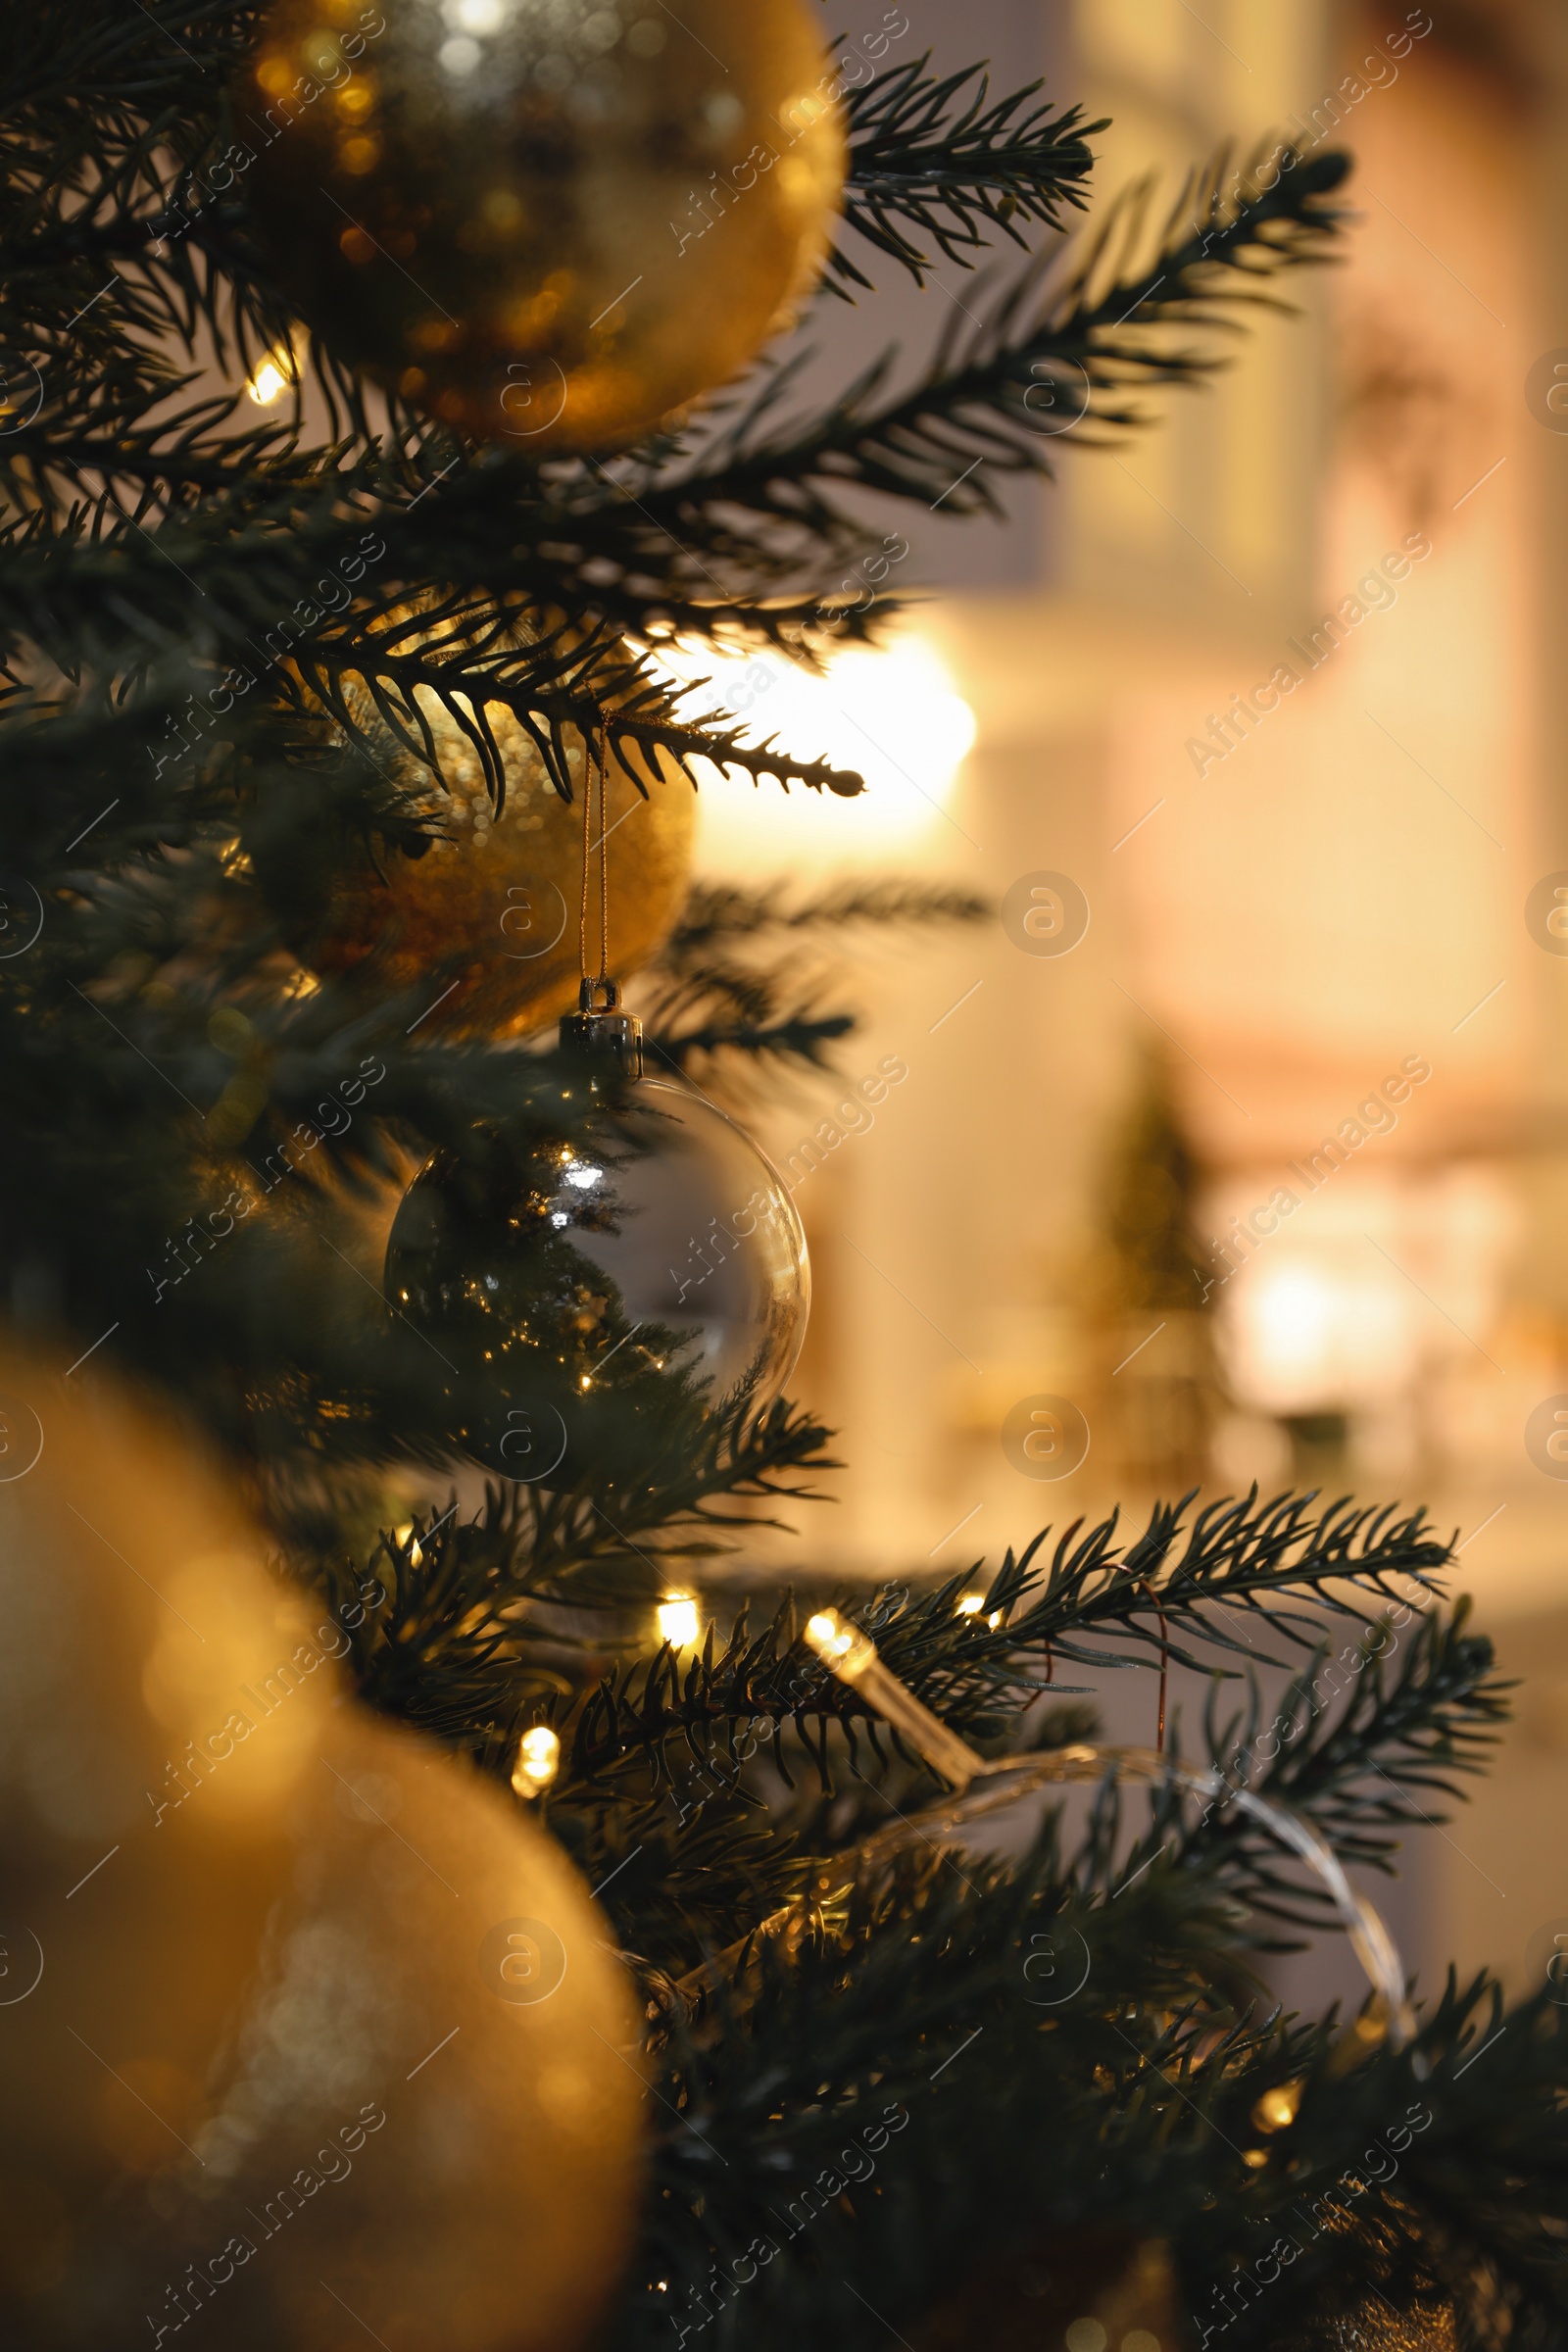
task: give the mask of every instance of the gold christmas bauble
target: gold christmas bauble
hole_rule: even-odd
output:
[[[1456,2312],[1452,2303],[1431,2296],[1408,2308],[1397,2311],[1382,2296],[1362,2302],[1352,2319],[1340,2326],[1337,2342],[1347,2347],[1359,2346],[1362,2352],[1458,2352],[1459,2340]]]
[[[1042,2229],[1004,2260],[991,2263],[933,2312],[919,2332],[913,2352],[1186,2352],[1222,2332],[1236,2313],[1219,2289],[1206,2317],[1186,2318],[1171,2249],[1164,2241],[1135,2238],[1122,2230],[1083,2227]],[[1400,2311],[1379,2296],[1367,2298],[1334,2332],[1301,2314],[1295,2302],[1280,2311],[1270,2340],[1297,2349],[1307,2344],[1361,2346],[1368,2352],[1458,2352],[1454,2308],[1441,2298],[1427,2297]]]
[[[563,803],[521,729],[498,725],[509,774],[505,806],[496,817],[475,754],[454,727],[441,736],[446,794],[431,798],[443,834],[419,859],[346,857],[330,870],[327,901],[289,927],[296,952],[313,969],[385,992],[430,988],[425,1033],[497,1038],[540,1031],[578,1003],[583,847],[580,769],[576,804]],[[696,795],[678,776],[649,784],[646,799],[612,755],[605,800],[604,834],[608,866],[610,968],[623,977],[638,968],[663,942],[686,896],[696,825]],[[600,858],[591,858],[587,940],[590,970],[599,970],[601,935]],[[600,797],[595,784],[589,846],[596,852],[601,833]]]
[[[1189,2332],[1180,2320],[1176,2278],[1169,2248],[1162,2241],[1142,2239],[1108,2228],[1042,2229],[1004,2260],[991,2263],[934,2310],[919,2332],[914,2352],[1189,2352]]]
[[[820,31],[804,0],[685,0],[677,12],[645,0],[277,0],[234,96],[246,192],[280,287],[338,359],[460,429],[528,452],[606,449],[638,436],[743,368],[815,279],[846,172],[846,136]]]
[[[113,2352],[179,2337],[241,2352],[333,2352],[365,2331],[405,2352],[557,2352],[581,2341],[611,2288],[629,2239],[637,2175],[636,2011],[588,1895],[559,1849],[505,1797],[430,1744],[369,1716],[343,1695],[335,1665],[357,1613],[385,1605],[373,1582],[335,1616],[276,1585],[232,1496],[167,1421],[94,1376],[0,1352],[0,2341],[43,2352]]]

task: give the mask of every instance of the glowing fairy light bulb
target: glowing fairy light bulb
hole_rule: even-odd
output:
[[[246,385],[247,395],[255,405],[265,408],[273,405],[291,386],[294,380],[292,354],[280,350],[269,354],[260,364]]]
[[[869,1636],[831,1608],[811,1616],[804,1632],[807,1643],[837,1678],[858,1690],[866,1703],[904,1735],[955,1789],[964,1789],[984,1767],[980,1754],[930,1711],[902,1681],[883,1664]]]
[[[539,1795],[555,1781],[560,1765],[561,1743],[557,1733],[549,1726],[535,1725],[523,1733],[517,1761],[512,1777],[512,1787],[520,1797],[529,1798]]]
[[[1258,2099],[1251,2112],[1251,2120],[1256,2128],[1264,2132],[1284,2130],[1294,2123],[1299,2106],[1303,2085],[1299,2081],[1269,2088]]]
[[[807,1638],[824,1661],[831,1662],[846,1657],[856,1642],[853,1630],[843,1624],[836,1611],[825,1611],[813,1615],[807,1626]]]
[[[659,1604],[657,1614],[660,1631],[663,1640],[676,1649],[695,1646],[700,1629],[699,1607],[695,1596],[681,1592],[669,1592]]]

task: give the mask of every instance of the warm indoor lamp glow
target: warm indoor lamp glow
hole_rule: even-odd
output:
[[[692,1594],[672,1592],[665,1595],[659,1605],[657,1613],[660,1632],[664,1641],[677,1649],[694,1646],[700,1632],[699,1604]]]
[[[553,1783],[559,1770],[561,1745],[557,1733],[549,1726],[535,1725],[525,1732],[520,1742],[518,1758],[512,1777],[512,1786],[518,1795],[527,1798],[537,1796]]]
[[[1257,1322],[1262,1352],[1269,1371],[1282,1386],[1312,1378],[1329,1347],[1337,1302],[1332,1287],[1310,1266],[1284,1266],[1258,1285]]]
[[[723,655],[690,639],[657,646],[654,665],[680,685],[711,680],[711,695],[696,687],[685,710],[693,723],[722,708],[758,742],[773,736],[799,754],[863,775],[867,791],[853,801],[798,787],[786,794],[770,781],[757,787],[737,772],[724,777],[705,770],[699,805],[700,858],[730,872],[776,868],[782,857],[802,862],[879,860],[891,850],[928,841],[934,850],[960,849],[966,838],[948,809],[960,765],[975,740],[976,722],[934,647],[907,631],[881,650],[850,646],[829,655],[822,672],[812,672],[768,650]]]
[[[1376,1257],[1361,1235],[1357,1246],[1342,1250],[1286,1250],[1246,1270],[1229,1304],[1235,1391],[1250,1405],[1265,1412],[1289,1414],[1372,1406],[1398,1395],[1410,1376],[1416,1341],[1407,1285],[1397,1271]]]

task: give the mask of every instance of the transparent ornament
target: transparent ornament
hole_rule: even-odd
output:
[[[552,1228],[571,1232],[576,1249],[614,1284],[624,1312],[637,1324],[688,1333],[680,1355],[721,1407],[743,1397],[761,1406],[780,1393],[800,1353],[809,1298],[808,1257],[802,1224],[782,1176],[739,1124],[690,1089],[647,1079],[637,1088],[634,1134],[647,1149],[613,1166],[580,1149],[563,1160],[561,1200],[549,1211]]]
[[[736,1121],[685,1086],[643,1079],[615,1119],[606,1113],[601,1132],[508,1153],[499,1143],[475,1166],[439,1152],[415,1180],[399,1208],[388,1243],[385,1283],[389,1303],[429,1337],[458,1374],[449,1389],[457,1436],[475,1459],[514,1478],[549,1478],[576,1433],[604,1429],[679,1389],[712,1413],[762,1408],[780,1393],[800,1353],[810,1296],[806,1236],[783,1177]],[[567,1042],[621,1048],[636,1025],[614,1012],[588,1014],[586,1032]]]

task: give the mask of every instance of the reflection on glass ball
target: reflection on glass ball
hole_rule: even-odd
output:
[[[579,1152],[563,1169],[563,1200],[548,1212],[552,1231],[572,1233],[574,1246],[614,1284],[624,1313],[652,1328],[692,1333],[684,1357],[720,1406],[743,1395],[760,1404],[778,1395],[800,1352],[808,1298],[808,1265],[804,1231],[782,1177],[740,1126],[689,1090],[651,1080],[638,1088],[639,1124],[649,1149],[614,1168]]]
[[[799,1355],[810,1295],[805,1233],[783,1178],[739,1125],[688,1089],[650,1080],[635,1087],[628,1118],[606,1126],[599,1144],[549,1142],[521,1153],[496,1144],[474,1160],[438,1152],[410,1187],[391,1229],[384,1278],[388,1300],[438,1346],[456,1374],[449,1391],[457,1435],[476,1459],[512,1478],[548,1477],[573,1432],[597,1427],[678,1384],[711,1411],[762,1407],[780,1393]]]

